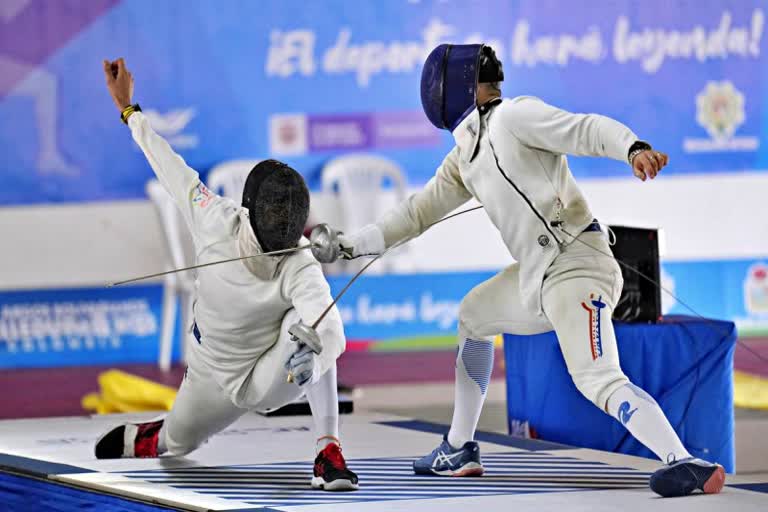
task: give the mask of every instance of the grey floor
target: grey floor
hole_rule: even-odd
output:
[[[453,383],[437,384],[384,386],[363,387],[355,391],[355,405],[357,410],[384,412],[422,420],[448,424],[451,420],[453,408]],[[768,477],[768,411],[737,409],[735,413],[736,423],[735,429],[736,443],[736,472],[741,475],[764,474]],[[506,433],[506,410],[504,381],[492,381],[479,425],[480,430],[492,431]]]

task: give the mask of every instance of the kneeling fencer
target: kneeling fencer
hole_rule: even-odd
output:
[[[94,447],[97,458],[142,457],[188,454],[250,410],[261,412],[277,409],[306,394],[312,411],[317,439],[312,487],[332,491],[358,489],[358,477],[347,468],[339,446],[336,359],[346,348],[340,313],[333,306],[316,330],[308,326],[333,302],[319,263],[307,250],[279,256],[262,256],[261,253],[293,248],[306,240],[301,237],[309,211],[309,194],[302,176],[286,164],[272,160],[262,161],[251,170],[244,187],[242,205],[212,193],[161,136],[155,133],[137,105],[132,105],[133,80],[122,59],[103,63],[109,92],[156,175],[179,208],[192,235],[199,264],[252,255],[260,256],[200,269],[195,283],[194,334],[197,341],[188,349],[188,368],[172,408],[165,419],[146,423],[120,425],[103,436]]]
[[[425,187],[378,220],[351,235],[338,235],[337,252],[346,258],[380,253],[394,244],[422,233],[428,226],[473,197],[481,203],[516,262],[469,292],[460,305],[454,412],[450,432],[432,453],[414,462],[415,473],[474,477],[483,473],[478,444],[473,439],[491,374],[494,356],[492,338],[499,333],[532,334],[555,330],[571,377],[582,394],[621,423],[666,464],[651,477],[650,487],[661,496],[682,496],[699,489],[706,493],[718,493],[724,485],[724,468],[690,456],[654,399],[629,381],[621,369],[611,317],[623,286],[622,274],[605,237],[570,172],[566,154],[608,157],[629,164],[639,180],[653,179],[668,162],[666,155],[651,148],[624,125],[605,116],[568,113],[531,96],[501,99],[502,66],[489,45],[444,45],[435,48],[424,63],[420,96],[427,117],[436,127],[451,130],[456,143]]]

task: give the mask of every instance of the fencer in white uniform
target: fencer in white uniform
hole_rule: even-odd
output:
[[[261,256],[199,269],[195,283],[194,332],[197,342],[188,347],[188,368],[172,409],[163,421],[118,426],[97,442],[96,455],[101,458],[186,455],[249,411],[267,412],[281,407],[307,394],[315,424],[317,448],[313,486],[327,490],[357,489],[357,476],[347,468],[339,448],[336,360],[346,347],[340,312],[333,306],[315,331],[309,327],[333,301],[319,263],[308,250],[279,256]],[[132,106],[127,87],[132,88],[132,79],[121,60],[104,64],[108,87],[132,134],[158,178],[179,209],[191,233],[199,264],[258,254],[309,243],[301,235],[309,210],[309,194],[301,175],[283,163],[267,159],[254,167],[244,185],[243,206],[208,190],[199,177],[153,128],[137,106]],[[313,352],[310,341],[321,344],[320,354]],[[303,321],[303,330],[291,328]],[[287,380],[289,370],[294,381]]]
[[[628,380],[621,368],[611,316],[622,289],[622,275],[604,236],[568,167],[567,154],[607,157],[631,166],[635,175],[643,180],[654,177],[667,162],[667,156],[652,149],[623,124],[601,115],[568,113],[533,97],[501,98],[502,67],[491,48],[483,45],[440,45],[429,55],[422,73],[422,105],[434,126],[451,130],[456,143],[425,187],[374,223],[349,236],[339,235],[341,253],[347,258],[379,253],[396,243],[420,235],[426,228],[470,199],[479,200],[516,262],[469,292],[460,305],[454,416],[449,433],[438,448],[413,464],[416,473],[460,476],[479,475],[483,472],[478,446],[473,439],[493,365],[493,336],[501,333],[530,334],[555,330],[569,371],[579,392],[620,422],[666,464],[650,479],[653,490],[664,496],[688,494],[698,488],[709,493],[720,492],[724,479],[723,467],[691,458],[655,400]]]

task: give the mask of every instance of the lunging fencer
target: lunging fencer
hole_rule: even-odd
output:
[[[248,411],[266,412],[282,407],[305,393],[311,406],[317,440],[312,487],[332,491],[358,489],[358,477],[348,468],[341,452],[339,439],[336,360],[346,345],[340,314],[334,306],[315,330],[308,326],[333,302],[319,263],[307,250],[286,255],[256,257],[200,269],[195,282],[194,334],[197,341],[188,350],[188,368],[172,409],[164,419],[146,423],[120,425],[104,435],[94,447],[97,458],[148,457],[188,454]],[[288,165],[274,160],[263,160],[252,169],[244,185],[242,205],[213,193],[201,181],[198,174],[154,131],[138,105],[132,104],[133,80],[122,59],[113,62],[103,61],[108,91],[156,175],[181,212],[193,237],[198,264],[295,247],[306,240],[301,236],[309,213],[309,193],[302,176]]]
[[[337,248],[346,259],[380,252],[403,240],[419,235],[431,224],[474,197],[484,208],[516,262],[469,292],[460,305],[454,412],[449,433],[433,452],[413,463],[416,474],[475,476],[484,474],[478,445],[473,439],[493,367],[493,336],[501,333],[532,334],[555,330],[568,369],[578,390],[598,407],[615,418],[666,464],[651,476],[650,487],[661,496],[684,496],[698,489],[706,493],[719,493],[725,482],[723,467],[690,456],[655,400],[628,380],[621,368],[611,316],[623,286],[622,274],[603,233],[570,172],[566,154],[608,157],[629,164],[637,179],[654,179],[669,158],[641,140],[625,125],[601,115],[568,113],[529,95],[502,100],[500,85],[504,78],[502,66],[491,47],[482,44],[460,45],[443,44],[434,49],[425,61],[421,82],[421,100],[426,115],[437,128],[451,130],[456,143],[425,187],[376,221],[351,235],[339,235]]]

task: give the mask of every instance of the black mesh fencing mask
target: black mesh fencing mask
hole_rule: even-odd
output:
[[[308,218],[310,201],[308,189],[302,176],[290,166],[275,160],[264,160],[256,165],[249,174],[244,187],[242,206],[249,211],[250,223],[257,240],[263,251],[267,252],[296,247],[301,237]]]

